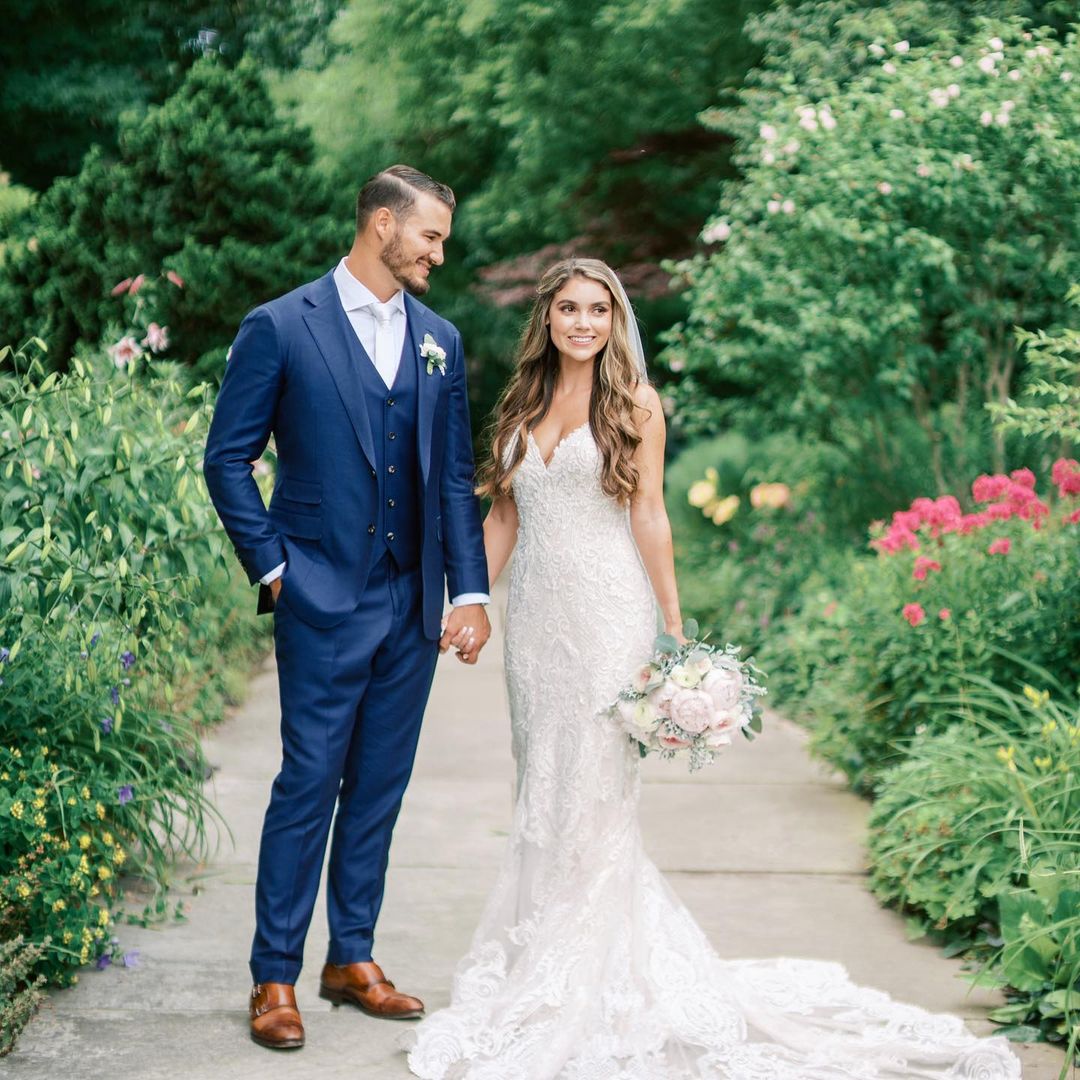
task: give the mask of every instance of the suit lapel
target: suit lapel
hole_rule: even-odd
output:
[[[420,355],[420,346],[426,333],[430,333],[437,343],[445,347],[444,343],[438,341],[433,324],[427,319],[427,310],[406,293],[407,331],[405,349],[408,354],[402,357],[402,363],[412,362],[416,365],[418,384],[418,403],[417,422],[418,448],[422,478],[425,486],[430,472],[433,420],[443,376],[435,372],[428,376],[426,362]]]
[[[360,374],[352,358],[350,344],[344,333],[352,331],[340,302],[332,272],[315,283],[305,298],[313,305],[304,316],[304,320],[333,379],[358,441],[371,466],[377,467],[372,429],[365,402],[365,396]],[[362,346],[356,341],[357,347],[367,360]]]

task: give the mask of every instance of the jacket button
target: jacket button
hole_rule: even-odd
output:
[[[371,477],[376,479],[377,475],[377,474],[375,469],[371,469]]]
[[[396,432],[392,431],[388,433],[388,437],[391,441],[396,439]]]
[[[391,407],[393,407],[396,401],[392,398],[388,398],[387,401],[387,405]]]
[[[388,468],[388,472],[391,474],[395,474],[396,472],[396,466],[391,464]]]
[[[369,524],[368,528],[367,530],[369,534],[374,535],[376,529],[374,524]]]
[[[389,508],[394,508],[396,504],[395,500],[392,498],[388,500],[388,504]]]
[[[386,539],[389,541],[393,541],[395,538],[395,534],[392,532],[388,532],[386,535]]]

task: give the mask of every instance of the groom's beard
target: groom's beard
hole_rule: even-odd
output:
[[[400,236],[396,235],[386,244],[380,255],[380,259],[403,288],[413,296],[422,296],[430,289],[428,280],[416,272],[414,260],[410,260],[405,254]]]

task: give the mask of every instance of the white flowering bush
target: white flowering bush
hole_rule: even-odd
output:
[[[1017,21],[999,21],[960,41],[943,30],[930,45],[887,36],[846,43],[845,66],[808,76],[776,74],[743,93],[741,109],[707,113],[705,123],[738,136],[742,178],[727,185],[701,239],[714,248],[673,267],[689,290],[690,316],[670,337],[666,363],[685,380],[674,410],[699,418],[703,396],[715,395],[733,416],[758,415],[849,449],[853,468],[880,472],[884,487],[904,495],[921,466],[941,491],[975,468],[1004,462],[1002,438],[995,439],[983,404],[1008,401],[1021,365],[1014,328],[1060,324],[1068,285],[1080,276],[1080,52],[1075,35],[1062,40]]]

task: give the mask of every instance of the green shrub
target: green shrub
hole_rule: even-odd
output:
[[[844,770],[857,787],[869,789],[878,771],[899,759],[905,743],[920,729],[941,730],[940,717],[930,698],[950,689],[958,675],[992,675],[1004,684],[1023,676],[1023,666],[1009,658],[1012,654],[1055,671],[1066,682],[1080,678],[1080,625],[1075,616],[1080,599],[1080,549],[1078,523],[1070,462],[1061,461],[1053,469],[1064,499],[1053,510],[1034,493],[1034,476],[1025,470],[976,480],[972,493],[985,504],[978,513],[963,514],[956,498],[918,499],[910,510],[896,513],[888,530],[877,530],[878,557],[858,561],[833,613],[832,627],[822,631],[820,614],[809,624],[827,637],[831,654],[842,658],[840,672],[821,666],[802,707],[814,726],[813,745],[817,751]],[[838,709],[832,682],[839,682],[849,700]]]
[[[39,361],[16,356],[17,375],[0,377],[0,623],[0,938],[22,936],[37,949],[31,969],[58,986],[74,980],[80,964],[123,956],[111,929],[124,911],[120,875],[137,874],[158,892],[143,916],[164,910],[163,894],[177,853],[202,858],[211,844],[213,812],[202,791],[204,768],[197,727],[218,718],[231,667],[253,654],[259,640],[249,599],[244,617],[226,571],[225,542],[198,469],[210,407],[207,387],[187,388],[176,365],[143,356],[127,360],[114,348],[110,359],[87,352],[73,359],[70,373],[46,375]]]
[[[42,987],[44,976],[31,974],[41,956],[41,946],[27,944],[20,935],[9,941],[0,942],[0,1058],[11,1050],[20,1031],[36,1011],[43,997]]]
[[[1017,692],[978,677],[962,681],[958,692],[935,697],[932,703],[948,730],[916,738],[905,761],[882,775],[871,819],[871,884],[879,899],[913,913],[924,928],[934,931],[952,953],[971,950],[986,963],[986,980],[1007,988],[1011,1002],[993,1015],[1003,1022],[1037,1028],[1022,1033],[1069,1041],[1080,1031],[1080,980],[1080,709],[1075,698],[1048,673],[1028,669],[1034,683]]]
[[[727,638],[753,648],[772,633],[773,624],[800,604],[803,591],[839,574],[844,538],[837,539],[830,525],[828,505],[832,472],[840,458],[835,451],[782,434],[758,439],[734,432],[690,446],[667,469],[667,502],[675,537],[677,568],[683,587],[684,611]]]

